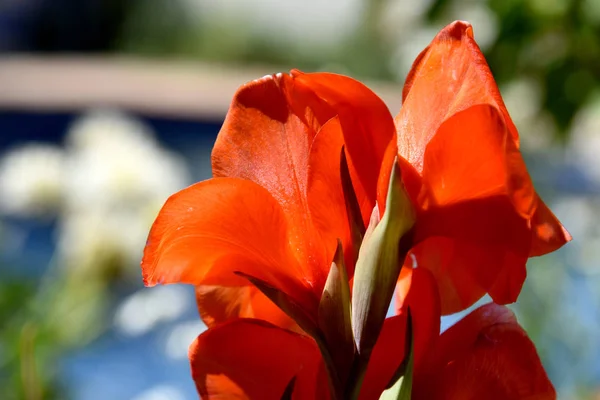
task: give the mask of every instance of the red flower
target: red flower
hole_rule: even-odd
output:
[[[203,319],[212,330],[199,338],[199,352],[208,351],[203,343],[226,342],[234,330],[246,342],[257,335],[256,347],[264,357],[282,355],[276,343],[293,341],[289,349],[298,348],[298,358],[292,352],[283,360],[272,359],[274,376],[285,375],[289,381],[295,375],[300,380],[301,359],[315,353],[319,360],[306,360],[313,365],[322,365],[321,354],[325,356],[332,387],[341,392],[349,376],[355,354],[354,341],[349,320],[350,302],[349,281],[352,277],[365,227],[375,206],[379,173],[385,151],[395,134],[392,117],[384,103],[362,84],[349,78],[331,74],[304,74],[294,72],[266,77],[243,86],[235,97],[212,153],[214,178],[191,186],[172,196],[162,209],[151,230],[142,263],[145,285],[181,282],[197,285],[198,304]],[[377,337],[393,292],[397,275],[386,281],[388,293],[372,336]],[[363,149],[359,156],[346,160],[343,150],[344,144]],[[219,380],[218,388],[198,386],[201,393],[221,393],[223,380]],[[291,329],[312,337],[298,336],[274,326]],[[270,388],[279,393],[279,384],[272,382]],[[254,389],[242,388],[251,397]],[[316,348],[314,338],[319,347],[316,353],[306,346]],[[329,301],[332,292],[339,292]],[[289,370],[282,365],[290,362]]]
[[[200,394],[212,398],[279,398],[292,390],[294,398],[346,397],[346,389],[360,389],[361,399],[376,399],[393,379],[406,355],[407,305],[414,311],[415,396],[441,396],[422,383],[434,376],[443,388],[477,370],[491,380],[483,388],[507,395],[553,393],[530,341],[505,309],[496,305],[482,308],[439,337],[439,315],[464,309],[488,292],[497,303],[514,302],[524,281],[526,258],[554,250],[571,238],[535,193],[518,148],[518,136],[467,23],[457,22],[445,28],[418,58],[405,84],[403,109],[394,121],[383,102],[360,82],[339,75],[290,73],[268,76],[243,86],[236,94],[212,153],[214,178],[183,189],[168,200],[151,229],[142,264],[145,285],[182,282],[196,285],[199,313],[210,329],[199,337],[190,350],[193,374]],[[403,300],[400,315],[383,321],[400,266],[411,248],[403,274],[412,277],[410,286],[398,291]],[[533,387],[507,377],[515,363],[513,345],[529,360]],[[410,205],[406,200],[395,162],[397,157]],[[361,270],[356,274],[350,315],[350,293],[355,265]],[[448,346],[462,346],[463,352],[451,352]],[[462,388],[449,387],[445,394],[455,393]],[[411,270],[413,259],[420,268]],[[490,344],[478,337],[492,338]]]
[[[201,314],[209,326],[233,316],[251,316],[282,324],[288,319],[244,279],[231,273],[236,270],[268,282],[315,312],[338,238],[342,240],[350,277],[357,249],[346,216],[338,165],[341,146],[345,144],[354,188],[365,225],[377,199],[377,182],[386,146],[394,136],[393,122],[383,102],[363,85],[351,79],[331,74],[301,74],[294,71],[291,76],[278,74],[247,84],[237,93],[213,151],[213,170],[216,178],[190,187],[170,198],[151,231],[142,266],[146,284],[181,282],[197,284]],[[509,117],[490,72],[472,36],[472,28],[465,22],[456,22],[443,29],[417,59],[407,79],[404,91],[405,102],[395,121],[403,179],[418,211],[413,254],[418,264],[433,272],[441,289],[443,315],[462,310],[487,293],[500,305],[515,301],[524,280],[526,258],[555,250],[571,238],[536,194],[519,151],[517,131]],[[385,184],[378,201],[384,205]],[[386,182],[388,168],[383,168],[382,181]]]
[[[418,214],[414,247],[412,253],[419,265],[428,269],[434,274],[441,290],[443,315],[463,310],[487,293],[500,305],[516,301],[526,275],[525,265],[527,258],[554,251],[570,240],[570,236],[536,193],[519,150],[519,140],[517,130],[508,114],[490,70],[474,39],[470,23],[457,21],[444,28],[417,58],[405,82],[402,109],[395,119],[398,137],[398,151],[401,158],[405,183],[416,206]]]
[[[414,353],[412,399],[514,399],[533,398],[541,400],[555,399],[556,395],[552,385],[548,379],[533,345],[510,311],[505,307],[491,303],[477,309],[440,335],[439,299],[435,282],[425,269],[405,269],[400,287],[410,290],[404,300],[397,305],[400,315],[387,319],[372,356],[359,396],[361,400],[379,399],[382,392],[393,378],[405,356],[406,308],[410,306],[413,317]],[[207,330],[193,343],[190,349],[193,376],[202,398],[280,399],[291,381],[294,399],[329,399],[327,377],[318,348],[315,342],[304,336],[252,319],[238,319]]]
[[[163,207],[150,232],[142,263],[144,283],[150,286],[161,283],[190,283],[199,286],[197,293],[202,317],[209,326],[236,317],[254,317],[285,326],[290,322],[250,282],[246,276],[258,279],[288,296],[316,321],[318,306],[337,246],[337,238],[342,241],[348,273],[351,277],[357,253],[347,215],[340,171],[340,156],[344,143],[363,149],[361,156],[350,159],[349,171],[363,216],[361,223],[368,220],[375,203],[379,170],[386,147],[395,134],[392,118],[385,104],[365,86],[351,78],[330,74],[304,74],[293,72],[265,77],[243,86],[235,96],[212,153],[214,178],[191,186],[172,196]]]
[[[433,277],[426,269],[403,269],[399,285],[399,294],[406,290],[406,296],[399,296],[396,305],[397,312],[403,313],[409,305],[414,318],[414,362],[412,399],[519,399],[556,399],[556,393],[545,372],[533,344],[519,325],[513,313],[506,307],[490,303],[476,309],[440,335],[440,307],[438,291]],[[392,339],[387,343],[381,343],[382,347],[393,347]]]

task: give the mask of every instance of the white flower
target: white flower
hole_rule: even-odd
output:
[[[27,217],[34,217],[50,215],[58,211],[63,194],[64,162],[64,152],[58,147],[42,144],[29,144],[11,151],[0,160],[0,211],[5,214]]]
[[[126,205],[135,208],[148,203],[162,203],[172,193],[186,186],[190,180],[184,162],[177,156],[160,148],[149,128],[140,122],[114,112],[97,112],[84,117],[76,123],[68,133],[69,166],[67,180],[69,187],[68,206],[76,208],[105,207],[111,208]]]
[[[88,209],[84,210],[71,211],[62,218],[59,225],[58,251],[63,264],[67,267],[85,270],[96,276],[104,273],[129,276],[130,280],[137,281],[141,278],[139,268],[129,268],[138,264],[141,259],[144,246],[151,222],[150,218],[140,213],[135,213],[125,210]]]
[[[77,121],[67,134],[67,153],[66,186],[64,214],[59,227],[59,252],[64,264],[71,267],[100,272],[98,266],[110,269],[108,274],[121,274],[123,270],[131,272],[139,280],[139,269],[130,267],[139,263],[151,223],[168,196],[186,186],[190,179],[185,163],[181,158],[159,146],[150,128],[139,121],[116,112],[103,111],[90,113]]]

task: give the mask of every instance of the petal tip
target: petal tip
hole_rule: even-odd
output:
[[[149,277],[143,276],[143,285],[148,288],[156,286],[158,284],[154,280]]]
[[[142,277],[143,285],[146,287],[152,287],[156,285],[155,278],[154,280],[153,273],[148,269],[150,269],[145,259],[140,263],[142,273]]]
[[[564,226],[561,226],[563,236],[564,236],[565,241],[564,245],[565,244],[573,240],[573,238],[572,236]]]
[[[227,118],[231,118],[236,119],[235,112],[240,107],[248,109],[255,109],[269,118],[277,121],[284,122],[288,120],[288,109],[282,89],[282,83],[289,75],[282,73],[264,75],[263,77],[247,82],[240,87],[235,94],[226,119],[225,127],[227,125]],[[222,128],[217,140],[221,140],[227,129]],[[213,167],[214,169],[214,159],[220,156],[215,156],[216,145],[213,149]]]
[[[280,72],[277,73],[269,74],[263,76],[263,77],[255,79],[244,84],[240,89],[269,82],[270,81],[276,81],[284,74]]]
[[[465,35],[472,39],[474,38],[472,25],[466,21],[457,20],[448,25],[440,32],[440,36],[446,38],[457,40],[461,40]]]

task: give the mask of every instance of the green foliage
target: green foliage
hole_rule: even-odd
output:
[[[4,276],[0,283],[0,319],[2,326],[0,333],[0,386],[2,390],[2,398],[8,400],[18,400],[22,399],[41,400],[67,399],[66,394],[59,384],[54,373],[55,357],[60,349],[53,334],[39,317],[32,310],[32,301],[35,296],[36,287],[33,281]]]
[[[530,77],[540,82],[543,89],[543,106],[554,118],[563,139],[568,135],[568,129],[575,113],[583,106],[600,82],[600,22],[600,7],[599,2],[574,0],[555,0],[546,2],[538,0],[489,0],[488,6],[500,23],[497,37],[493,45],[484,53],[499,84],[508,82],[518,77]],[[464,3],[465,9],[469,7],[469,1],[436,0],[432,6],[428,15],[429,21],[445,21],[447,8],[453,3]]]
[[[84,346],[99,335],[105,327],[106,311],[109,301],[105,284],[98,280],[87,280],[66,270],[60,272],[51,267],[41,280],[3,274],[0,284],[0,320],[2,324],[0,331],[0,386],[3,400],[69,400],[68,394],[59,379],[57,366],[60,359],[67,351]]]

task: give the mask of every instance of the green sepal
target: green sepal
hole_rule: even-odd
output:
[[[379,222],[376,213],[374,213],[362,244],[356,265],[352,298],[352,325],[356,345],[360,358],[368,359],[381,331],[404,259],[409,247],[401,244],[404,238],[414,225],[415,217],[413,206],[401,180],[401,171],[395,161],[391,173],[385,211]]]
[[[350,291],[347,273],[344,262],[344,256],[341,242],[338,238],[336,251],[321,298],[318,311],[318,326],[323,334],[330,354],[342,386],[348,377],[349,371],[353,361],[355,352],[355,347],[351,323],[351,312]]]

